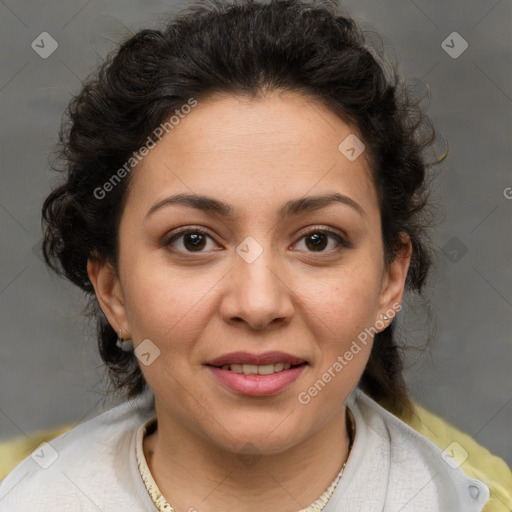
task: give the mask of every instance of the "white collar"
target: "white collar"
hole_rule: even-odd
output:
[[[356,388],[347,402],[356,422],[356,435],[343,477],[325,508],[324,512],[360,511],[369,512],[422,512],[426,510],[430,512],[480,512],[489,497],[489,490],[483,482],[468,477],[460,467],[453,468],[445,462],[440,448],[382,407],[360,390]]]

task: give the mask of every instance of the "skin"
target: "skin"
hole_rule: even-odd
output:
[[[274,92],[255,99],[217,95],[202,101],[134,168],[120,226],[120,259],[117,273],[108,263],[90,259],[87,268],[99,301],[113,328],[138,345],[147,338],[160,349],[160,356],[141,370],[155,394],[158,430],[143,441],[146,458],[159,488],[178,512],[194,507],[202,512],[218,510],[266,510],[297,511],[315,501],[331,483],[347,457],[348,441],[344,404],[363,373],[371,348],[371,341],[305,406],[298,401],[299,392],[307,391],[349,348],[360,332],[372,326],[401,301],[412,249],[407,236],[395,260],[385,266],[378,201],[365,153],[351,162],[337,148],[349,134],[360,135],[317,101],[294,93]],[[203,363],[224,354],[240,350],[256,353],[277,350],[300,356],[310,363],[297,381],[279,394],[268,397],[247,397],[232,392],[219,383]],[[229,218],[174,203],[147,214],[152,205],[177,193],[203,194],[230,204],[238,215]],[[345,204],[336,203],[288,217],[279,217],[278,210],[288,200],[332,192],[343,194],[359,204],[364,214]],[[209,231],[198,251],[186,236],[164,245],[180,229],[197,227]],[[249,264],[235,250],[248,235],[255,239],[264,252]],[[317,251],[310,235],[328,227],[350,242],[346,248],[331,237],[321,238]],[[255,455],[250,463],[239,454]]]

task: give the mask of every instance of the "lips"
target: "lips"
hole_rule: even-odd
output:
[[[282,364],[285,365],[295,366],[307,363],[307,361],[301,357],[282,352],[274,351],[258,354],[254,354],[246,352],[234,352],[220,356],[205,363],[207,366],[222,367],[228,365],[253,365],[257,366]]]
[[[220,367],[224,370],[228,370],[237,373],[247,375],[269,375],[274,373],[278,373],[283,371],[288,370],[292,367],[289,363],[276,363],[274,364],[259,365],[243,364],[238,364],[224,365]]]
[[[209,361],[205,365],[213,377],[226,388],[237,394],[252,397],[259,397],[272,396],[280,393],[293,384],[306,369],[308,362],[301,357],[283,352],[274,351],[257,354],[253,354],[246,352],[236,352],[223,355]]]
[[[267,374],[251,374],[239,373],[214,366],[206,366],[206,368],[218,383],[235,394],[250,397],[265,397],[277,395],[285,390],[296,382],[307,368],[307,362],[284,370]],[[264,366],[255,366],[256,369],[264,368]]]

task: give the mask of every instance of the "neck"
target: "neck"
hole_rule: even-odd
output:
[[[167,413],[156,401],[158,424],[156,431],[144,438],[144,452],[150,470],[160,490],[172,506],[179,511],[198,510],[205,512],[224,510],[255,512],[264,509],[294,512],[305,508],[321,496],[340,471],[348,455],[350,440],[346,419],[346,408],[341,408],[316,432],[306,440],[278,454],[259,454],[255,448],[256,453],[242,455],[220,447],[204,437],[192,432]]]

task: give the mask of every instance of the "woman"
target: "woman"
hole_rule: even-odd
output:
[[[327,3],[319,7],[305,2],[276,0],[269,3],[212,3],[183,12],[162,31],[142,30],[126,41],[73,101],[61,136],[66,179],[44,202],[45,254],[48,264],[88,293],[97,319],[100,354],[109,368],[115,388],[129,400],[44,445],[20,464],[0,486],[4,510],[165,510],[209,512],[214,510],[341,511],[481,511],[489,496],[488,486],[469,476],[440,449],[388,411],[412,418],[415,408],[407,394],[394,327],[406,290],[421,293],[431,262],[427,232],[428,166],[422,152],[431,144],[428,122],[368,49],[356,24]]]

